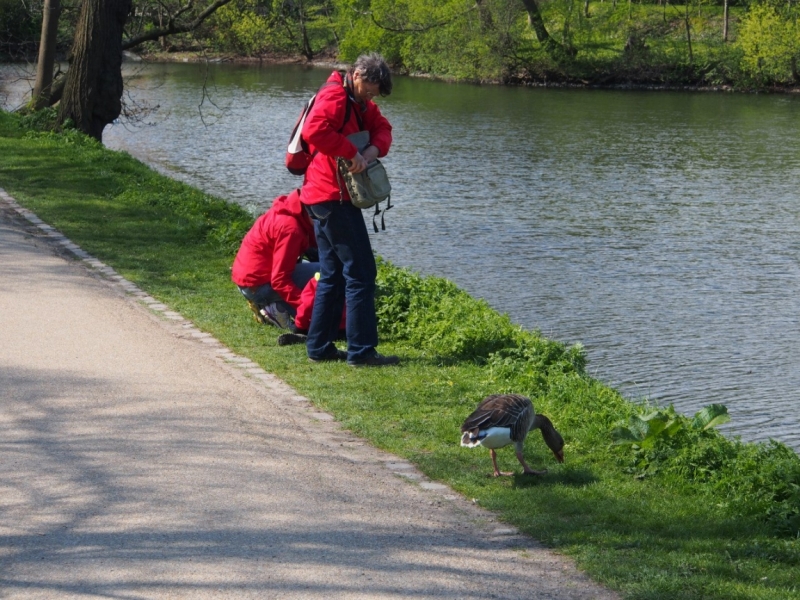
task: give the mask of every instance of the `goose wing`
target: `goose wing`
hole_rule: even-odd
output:
[[[527,434],[534,417],[534,411],[531,401],[526,397],[514,394],[501,394],[487,396],[478,406],[474,412],[465,420],[461,428],[462,433],[477,430],[484,430],[494,427],[508,427],[511,431],[510,437],[515,442],[523,440]]]

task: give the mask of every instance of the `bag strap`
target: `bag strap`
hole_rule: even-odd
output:
[[[345,116],[341,127],[336,132],[341,133],[349,120],[352,112],[352,108],[351,103],[355,103],[355,99],[350,94],[344,86],[341,86],[345,89],[346,99]],[[331,85],[337,86],[341,85],[337,82],[333,81],[326,81],[320,88],[317,94],[324,88]],[[356,117],[360,131],[363,127],[363,121],[356,110]],[[344,82],[345,79],[345,71],[339,71]]]
[[[380,210],[380,203],[375,204],[375,211],[373,215],[373,224],[374,232],[378,234],[379,230],[376,221],[376,220],[379,215],[381,216],[381,230],[385,232],[385,213],[393,207],[391,204],[391,194],[387,198],[387,204],[386,209]]]
[[[345,89],[346,99],[345,115],[341,127],[337,129],[337,133],[341,133],[348,122],[350,118],[352,111],[351,103],[355,102],[354,98]],[[308,106],[306,114],[310,111],[314,101],[321,90],[327,86],[334,85],[339,87],[339,83],[332,81],[328,81],[323,84]],[[299,139],[304,151],[308,152],[308,143],[302,136],[302,130]],[[356,118],[359,126],[359,130],[363,129],[363,121],[356,110]],[[311,160],[315,157],[319,150],[315,150],[315,152],[311,154]]]
[[[349,100],[347,107],[347,114],[345,118],[345,124],[349,119],[349,112],[351,108],[351,104],[358,104],[353,96],[347,86],[347,72],[343,70],[339,70],[338,72],[342,78],[343,86]],[[358,110],[355,113],[358,125],[359,131],[363,130],[363,120]]]

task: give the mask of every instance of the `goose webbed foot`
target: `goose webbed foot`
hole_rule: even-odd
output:
[[[539,470],[535,470],[529,467],[525,461],[523,456],[521,452],[516,452],[516,455],[519,461],[523,468],[523,474],[526,475],[539,476],[543,475],[547,473],[547,469]]]
[[[541,476],[547,474],[548,470],[546,469],[541,470],[525,469],[523,473],[524,475],[531,476]]]
[[[512,472],[508,472],[496,470],[494,473],[487,475],[490,477],[513,476],[515,474]]]

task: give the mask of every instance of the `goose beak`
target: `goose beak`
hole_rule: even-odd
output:
[[[553,453],[555,457],[558,461],[559,463],[563,463],[564,461],[564,455],[563,450],[557,450],[559,451],[554,451]]]

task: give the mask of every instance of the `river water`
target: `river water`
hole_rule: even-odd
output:
[[[395,142],[385,162],[393,184],[393,209],[387,213],[387,230],[371,236],[376,251],[396,264],[449,279],[526,327],[567,343],[581,342],[587,349],[589,372],[634,400],[646,400],[691,414],[709,403],[727,404],[733,422],[724,429],[747,440],[778,439],[800,450],[800,370],[796,353],[800,328],[800,98],[790,96],[668,92],[529,89],[445,83],[398,77],[393,95],[378,101],[395,128]],[[249,208],[254,214],[266,209],[274,197],[301,183],[285,171],[282,161],[289,132],[305,99],[323,82],[329,70],[291,66],[171,65],[129,66],[131,106],[140,110],[140,124],[116,124],[106,129],[104,141],[109,147],[126,151],[165,172]]]

